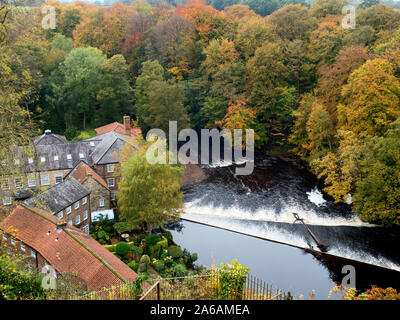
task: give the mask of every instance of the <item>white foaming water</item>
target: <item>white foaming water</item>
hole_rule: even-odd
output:
[[[310,201],[318,206],[320,206],[326,203],[326,201],[323,197],[323,194],[319,191],[317,187],[316,187],[311,191],[306,193]]]
[[[383,267],[398,271],[400,271],[400,265],[397,264],[384,257],[380,256],[381,257],[376,257],[370,254],[363,252],[355,251],[351,248],[347,247],[340,246],[331,248],[328,253],[334,255],[354,260],[366,263]]]
[[[261,208],[256,211],[249,211],[240,207],[237,205],[233,205],[228,208],[222,206],[218,207],[207,205],[201,205],[200,203],[202,199],[198,199],[191,202],[185,203],[185,212],[189,214],[203,215],[230,218],[258,221],[275,222],[290,223],[294,222],[293,212],[298,213],[301,218],[303,218],[306,223],[311,225],[332,226],[367,226],[371,227],[372,225],[362,222],[356,215],[349,219],[341,217],[321,217],[313,210],[307,210],[306,212],[303,208],[288,203],[283,207],[281,212],[277,213],[273,208]]]
[[[263,225],[265,224],[258,225],[254,224],[250,225],[246,224],[231,217],[224,217],[207,214],[193,214],[185,213],[183,218],[193,221],[207,224],[251,235],[262,237],[271,240],[293,245],[304,248],[310,247],[303,237],[283,230],[273,226]],[[327,253],[341,257],[366,263],[383,267],[398,271],[400,271],[400,265],[394,263],[388,259],[383,257],[376,257],[366,252],[353,250],[352,248],[340,245],[335,247],[330,247],[329,252]]]
[[[245,158],[239,158],[234,161],[228,161],[222,160],[205,166],[212,168],[226,167],[231,166],[235,164],[237,165],[241,165],[247,162],[254,162],[254,160],[250,160]]]

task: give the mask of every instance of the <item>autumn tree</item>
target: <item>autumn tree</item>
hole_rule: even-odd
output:
[[[338,107],[339,119],[339,125],[349,127],[355,133],[361,137],[368,136],[382,136],[387,129],[390,123],[397,119],[400,115],[400,82],[393,74],[393,70],[388,62],[382,59],[369,60],[369,61],[353,72],[349,78],[347,85],[343,87],[342,95],[344,99],[344,103]]]
[[[151,34],[150,39],[151,44],[150,48],[149,57],[153,60],[157,60],[170,72],[175,75],[180,79],[189,74],[191,74],[195,63],[195,37],[196,37],[194,25],[191,21],[179,15],[174,15],[167,20],[161,22],[154,27]]]
[[[281,39],[286,40],[292,41],[297,39],[304,40],[308,38],[309,32],[317,26],[317,22],[315,18],[311,17],[307,8],[297,4],[295,5],[289,5],[282,8],[276,11],[270,15],[266,20],[273,25],[273,30]]]
[[[335,58],[335,62],[330,65],[325,65],[320,68],[319,73],[320,77],[318,83],[318,95],[325,105],[334,122],[336,122],[337,113],[336,106],[342,101],[341,94],[342,87],[346,84],[349,77],[353,72],[360,67],[369,59],[369,55],[367,52],[367,48],[362,46],[350,46],[341,49]]]
[[[355,210],[359,213],[361,218],[369,222],[381,224],[387,226],[400,225],[400,178],[399,174],[400,170],[400,121],[398,120],[390,125],[390,128],[383,137],[375,137],[368,141],[363,149],[363,157],[361,161],[361,172],[362,178],[357,180],[356,185],[356,191],[353,197]]]
[[[346,5],[346,1],[344,0],[315,0],[312,5],[310,11],[311,15],[317,18],[323,18],[329,15],[340,15],[342,12],[342,8]]]

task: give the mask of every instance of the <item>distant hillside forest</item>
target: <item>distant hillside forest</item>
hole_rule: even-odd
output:
[[[48,128],[57,133],[72,133],[121,120],[124,113],[135,116],[144,133],[154,127],[168,129],[168,120],[177,120],[179,128],[255,128],[257,149],[265,151],[276,146],[296,153],[308,162],[312,171],[325,181],[326,191],[338,201],[351,203],[363,219],[387,225],[400,224],[400,10],[370,0],[361,2],[356,13],[356,29],[342,29],[343,0],[315,0],[309,8],[298,4],[289,4],[264,17],[256,13],[265,14],[253,4],[277,3],[253,0],[230,6],[234,2],[221,0],[211,2],[219,10],[199,0],[192,0],[176,7],[164,2],[151,5],[143,0],[137,0],[129,5],[118,3],[110,7],[99,7],[81,2],[65,5],[55,2],[46,2],[56,7],[56,29],[43,29],[40,7],[14,7],[6,22],[7,36],[0,52],[0,100],[23,107],[42,129]]]

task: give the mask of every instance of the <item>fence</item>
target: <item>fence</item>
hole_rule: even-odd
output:
[[[286,294],[281,290],[277,289],[273,289],[273,285],[269,285],[265,282],[250,275],[246,279],[245,284],[240,294],[235,293],[232,297],[223,296],[220,287],[220,282],[217,274],[212,274],[208,275],[201,275],[175,278],[153,279],[149,279],[143,284],[141,297],[134,294],[135,289],[133,284],[126,284],[121,286],[108,288],[100,291],[89,293],[83,296],[74,296],[69,298],[76,300],[133,300],[137,299],[142,300],[212,300],[233,299],[234,295],[237,299],[250,300],[276,300],[291,299],[290,293]]]

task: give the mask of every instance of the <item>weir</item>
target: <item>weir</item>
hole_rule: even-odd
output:
[[[396,270],[387,267],[381,266],[366,262],[349,258],[344,257],[328,253],[319,251],[309,247],[304,247],[284,242],[271,239],[264,237],[251,234],[231,229],[194,220],[180,217],[182,218],[179,220],[185,221],[218,229],[227,231],[238,234],[270,242],[280,244],[291,247],[299,249],[311,254],[318,259],[325,259],[329,260],[334,259],[339,259],[344,261],[348,261],[350,265],[352,261],[363,265],[368,266],[382,270],[386,272],[390,271],[400,276],[400,272]]]

